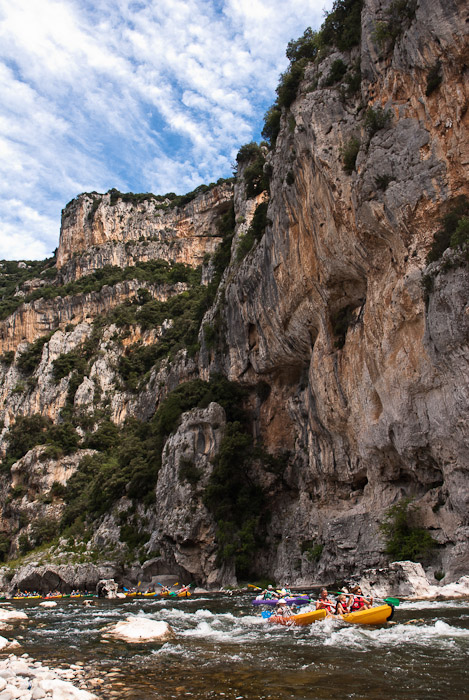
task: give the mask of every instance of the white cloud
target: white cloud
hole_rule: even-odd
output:
[[[263,114],[273,99],[278,77],[287,64],[284,54],[287,42],[301,34],[307,26],[320,26],[324,3],[330,7],[332,0],[203,0],[14,0],[0,0],[0,257],[29,259],[48,256],[58,242],[61,208],[79,192],[89,190],[105,191],[111,187],[136,191],[187,191],[201,183],[231,175],[230,165],[240,145],[258,136],[257,129]]]

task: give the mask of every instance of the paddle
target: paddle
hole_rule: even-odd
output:
[[[376,597],[374,596],[369,596],[372,597],[376,600],[382,601],[395,607],[398,607],[400,603],[399,599],[391,597],[383,598]],[[342,591],[338,592],[332,592],[332,595],[354,595],[354,597],[365,599],[366,598],[362,595],[348,594]]]

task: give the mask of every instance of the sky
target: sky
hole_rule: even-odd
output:
[[[41,259],[51,256],[59,241],[61,209],[79,193],[89,191],[105,192],[113,187],[124,192],[183,193],[231,174],[240,145],[260,140],[264,113],[274,101],[279,75],[289,65],[284,53],[289,40],[301,36],[307,27],[319,28],[333,0],[109,0],[0,0],[0,260]]]

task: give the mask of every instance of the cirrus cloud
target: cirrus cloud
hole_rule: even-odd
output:
[[[0,0],[0,83],[2,87],[0,106],[0,257],[10,259],[34,259],[48,256],[58,243],[61,207],[80,192],[116,187],[122,191],[185,192],[202,183],[229,176],[238,148],[245,142],[259,138],[263,114],[274,99],[279,73],[286,68],[285,48],[288,41],[300,35],[307,26],[318,27],[331,0],[225,0],[14,0]]]

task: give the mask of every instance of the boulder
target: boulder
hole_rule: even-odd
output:
[[[392,562],[389,567],[376,569],[369,569],[364,571],[360,577],[360,584],[365,594],[371,593],[376,597],[396,596],[399,597],[426,598],[435,596],[435,586],[431,586],[427,579],[422,564],[409,561]]]
[[[165,642],[174,639],[176,635],[171,627],[167,622],[154,620],[141,616],[129,616],[124,620],[112,625],[106,629],[106,636],[110,636],[117,639],[132,643],[151,642]]]
[[[39,606],[46,608],[52,608],[57,606],[57,605],[56,601],[44,601],[38,604],[41,605]]]
[[[28,616],[23,612],[19,610],[14,609],[0,608],[0,622],[7,622],[14,621],[27,620]]]
[[[96,587],[96,591],[99,597],[113,599],[117,598],[118,584],[112,579],[103,580],[98,581]]]

